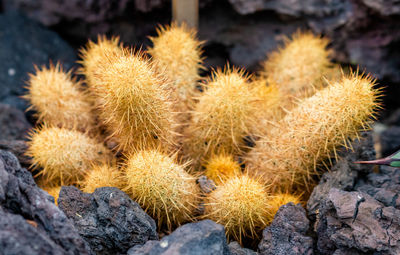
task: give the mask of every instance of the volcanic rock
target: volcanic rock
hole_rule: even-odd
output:
[[[307,203],[307,209],[309,216],[314,217],[319,209],[321,202],[325,199],[332,188],[336,188],[349,191],[353,190],[356,183],[356,178],[372,170],[372,166],[356,164],[353,163],[359,160],[371,160],[375,159],[375,151],[371,132],[361,133],[361,140],[352,142],[353,150],[344,150],[339,153],[339,159],[333,166],[330,171],[323,174],[318,185],[314,189]]]
[[[400,149],[400,127],[398,126],[391,126],[393,127],[389,127],[380,133],[379,137],[379,141],[381,146],[381,152],[384,157],[388,156],[394,153]]]
[[[17,159],[12,153],[0,150],[0,248],[1,254],[74,254],[91,254],[90,249],[86,243],[79,235],[72,223],[58,207],[54,203],[54,199],[36,185],[30,173],[25,169],[21,168]]]
[[[259,245],[259,255],[278,255],[282,254],[299,255],[309,255],[313,254],[313,239],[306,235],[309,228],[309,221],[307,218],[305,210],[300,204],[296,205],[292,203],[288,203],[288,204],[281,206],[276,215],[272,223],[263,232],[262,240]]]
[[[10,151],[11,152],[16,156],[20,163],[23,167],[29,167],[32,163],[32,158],[26,155],[26,152],[28,148],[28,144],[23,140],[0,140],[0,150]]]
[[[186,224],[178,228],[169,235],[164,237],[159,241],[149,241],[142,246],[138,245],[133,247],[128,251],[128,255],[165,255],[169,254],[180,255],[206,255],[211,254],[220,255],[226,255],[230,254],[225,235],[224,227],[210,220],[204,220],[199,222]]]
[[[31,127],[30,123],[26,119],[25,115],[22,111],[11,106],[7,104],[0,103],[0,140],[7,140],[22,139],[26,138],[27,134]]]
[[[231,254],[234,255],[257,255],[257,253],[252,250],[245,248],[241,247],[241,246],[238,242],[234,241],[228,244],[229,248]]]
[[[128,195],[116,188],[108,187],[98,188],[92,194],[84,193],[72,186],[68,186],[61,189],[58,201],[59,208],[73,221],[81,236],[88,242],[92,249],[97,254],[125,254],[129,248],[135,245],[144,244],[149,240],[158,240],[155,221],[142,210],[139,205],[131,200]]]
[[[57,34],[43,27],[35,22],[20,15],[14,12],[10,12],[0,15],[0,25],[1,29],[0,38],[0,102],[7,103],[23,111],[27,109],[27,102],[19,97],[26,92],[23,87],[28,79],[28,74],[35,71],[34,66],[48,65],[50,60],[54,63],[60,61],[66,69],[70,69],[75,61],[75,54],[72,48],[65,43]]]
[[[367,194],[362,192],[348,192],[333,188],[328,194],[328,198],[321,207],[316,226],[318,241],[317,245],[318,251],[324,254],[346,254],[341,251],[355,251],[350,254],[390,254],[388,255],[400,254],[400,211],[392,206],[386,206],[376,200]]]

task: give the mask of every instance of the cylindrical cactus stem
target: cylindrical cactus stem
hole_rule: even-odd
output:
[[[42,177],[43,184],[52,186],[57,185],[71,185],[76,184],[83,179],[86,172],[91,168],[93,164],[100,164],[112,160],[112,155],[108,149],[104,145],[99,143],[85,134],[77,131],[53,127],[47,127],[46,125],[32,132],[27,154],[33,158],[33,168],[37,168],[39,171],[38,175]]]
[[[256,100],[249,87],[248,78],[242,70],[232,69],[228,66],[225,71],[219,70],[215,71],[210,79],[205,85],[205,91],[198,99],[198,101],[192,113],[192,118],[188,127],[185,131],[184,153],[193,160],[194,166],[198,166],[206,160],[213,154],[217,154],[224,152],[234,155],[239,154],[245,146],[244,139],[249,132],[249,128],[254,120],[253,116],[255,106],[252,102]]]
[[[111,136],[117,139],[119,143],[119,149],[126,152],[149,148],[156,148],[160,146],[167,147],[171,147],[175,144],[177,135],[176,131],[176,112],[173,111],[173,101],[171,95],[171,87],[169,82],[161,75],[157,73],[147,58],[140,52],[135,52],[127,49],[120,55],[108,55],[108,61],[101,68],[97,69],[96,74],[99,85],[96,89],[103,96],[100,108],[100,119],[102,120]]]
[[[241,168],[238,162],[234,160],[233,156],[226,153],[221,153],[216,155],[212,155],[205,165],[205,174],[209,179],[213,180],[216,184],[220,184],[226,181],[231,178],[232,178],[241,174]]]
[[[331,156],[336,154],[336,147],[341,146],[349,146],[349,140],[358,137],[359,131],[367,129],[369,120],[374,117],[376,111],[379,107],[379,102],[380,91],[374,88],[375,81],[369,77],[354,73],[348,76],[344,76],[340,82],[334,82],[327,87],[319,91],[313,96],[302,101],[299,106],[286,115],[282,121],[278,123],[276,127],[270,130],[267,136],[257,141],[255,147],[247,154],[246,163],[250,174],[262,177],[266,183],[270,184],[277,189],[288,190],[299,184],[302,188],[309,186],[313,176],[317,174],[317,167]]]
[[[121,172],[116,167],[111,164],[104,164],[102,165],[94,165],[91,170],[86,173],[85,177],[81,183],[79,183],[83,191],[89,193],[93,193],[97,188],[106,187],[116,187],[122,189],[124,186],[124,179]]]
[[[199,188],[196,183],[196,179],[185,171],[186,166],[176,163],[175,156],[171,157],[157,150],[141,150],[129,157],[124,170],[125,172],[126,186],[125,191],[149,213],[153,217],[157,220],[159,226],[166,226],[169,230],[191,219],[199,204]]]
[[[281,102],[286,104],[295,99],[307,97],[315,93],[315,91],[323,86],[323,77],[331,72],[332,65],[330,61],[331,50],[327,50],[327,46],[330,40],[315,35],[310,32],[299,32],[294,33],[291,39],[285,38],[284,46],[273,52],[263,64],[263,70],[260,74],[267,78],[270,83],[276,85],[283,95],[289,95],[289,102]]]
[[[99,35],[96,42],[89,40],[87,44],[84,48],[80,49],[80,54],[81,60],[77,61],[83,66],[79,70],[80,74],[84,74],[86,82],[89,88],[94,88],[98,86],[96,73],[100,67],[108,62],[108,57],[111,55],[119,55],[123,53],[122,42],[121,44],[118,37],[112,37],[111,39],[107,39],[104,35],[102,36]]]
[[[224,225],[228,238],[232,238],[241,243],[243,238],[255,238],[259,237],[261,232],[266,226],[270,217],[268,214],[268,207],[267,203],[268,199],[268,193],[263,184],[254,179],[253,179],[246,175],[239,175],[228,180],[224,183],[218,186],[216,190],[207,195],[205,201],[205,215],[202,217],[213,220],[218,223]]]
[[[91,131],[94,126],[95,118],[93,114],[93,108],[88,99],[87,93],[82,90],[81,83],[71,77],[71,72],[65,72],[58,62],[56,65],[50,64],[49,68],[44,67],[40,68],[36,68],[36,73],[31,75],[27,84],[28,93],[24,97],[32,104],[31,108],[37,111],[37,117],[39,122],[45,122],[50,125],[55,126],[82,131]]]
[[[253,139],[257,139],[267,134],[269,129],[273,128],[275,122],[280,120],[284,115],[285,113],[281,105],[282,101],[286,100],[285,97],[275,84],[269,84],[266,78],[258,77],[251,81],[251,90],[253,94],[257,99],[253,102],[254,106],[254,117],[255,119],[253,123],[250,127],[250,132]]]
[[[205,67],[202,66],[201,47],[202,43],[197,39],[195,30],[189,28],[184,24],[177,25],[175,22],[170,26],[161,27],[157,30],[158,36],[150,38],[154,46],[148,49],[149,54],[152,56],[152,60],[157,69],[161,72],[171,81],[174,88],[174,95],[178,100],[174,107],[179,113],[179,122],[184,124],[188,122],[190,115],[188,111],[192,108],[193,104],[192,99],[195,93],[197,83],[200,78],[199,71]]]

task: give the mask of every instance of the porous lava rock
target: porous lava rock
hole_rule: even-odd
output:
[[[400,126],[391,126],[384,130],[379,134],[379,140],[381,148],[381,154],[385,157],[390,155],[394,153],[400,149]]]
[[[264,229],[261,242],[258,247],[260,255],[277,255],[281,254],[300,255],[309,255],[313,254],[313,239],[306,234],[309,229],[310,222],[307,218],[305,210],[300,204],[296,205],[292,203],[289,203],[280,207],[271,225]]]
[[[128,255],[185,255],[206,255],[210,254],[219,255],[229,255],[230,253],[225,234],[224,227],[210,220],[204,220],[199,222],[186,224],[178,228],[169,235],[164,237],[159,241],[149,241],[145,244],[141,246],[134,246],[128,251]]]
[[[6,151],[0,150],[0,254],[7,254],[36,255],[51,254],[92,254],[89,247],[75,228],[72,223],[58,207],[54,203],[54,199],[44,191],[37,187],[30,172],[21,167],[16,157],[11,153]]]
[[[63,186],[59,194],[58,204],[61,210],[73,221],[81,236],[88,242],[92,249],[97,254],[125,254],[130,247],[146,243],[149,240],[158,240],[155,221],[142,210],[138,204],[130,199],[128,195],[116,188],[110,187],[97,188],[92,194],[82,192],[74,186]]]
[[[20,165],[24,167],[29,167],[32,163],[32,159],[31,157],[26,155],[26,152],[28,148],[28,145],[26,141],[22,140],[0,140],[0,150],[10,151],[11,152],[16,156],[19,161]]]
[[[364,192],[349,192],[333,188],[329,193],[328,197],[320,208],[320,212],[317,221],[316,228],[318,240],[317,247],[318,251],[322,254],[343,254],[343,251],[352,251],[352,254],[387,254],[391,255],[400,254],[400,211],[392,206],[386,206]]]
[[[0,103],[0,140],[8,140],[23,139],[27,137],[27,132],[31,129],[31,125],[26,119],[24,112],[18,109],[7,104]]]
[[[1,29],[0,38],[0,102],[9,104],[23,111],[27,109],[27,102],[19,97],[25,93],[24,85],[28,78],[28,74],[34,72],[34,66],[48,65],[51,60],[54,64],[59,60],[66,69],[70,69],[76,60],[74,50],[55,33],[47,29],[33,21],[15,12],[7,12],[0,15],[0,25]]]
[[[258,254],[254,251],[246,248],[241,247],[241,246],[238,242],[234,241],[232,242],[230,242],[228,246],[230,251],[231,255],[256,255]]]
[[[321,178],[318,185],[314,188],[312,194],[311,194],[307,203],[307,209],[308,215],[314,218],[318,211],[320,205],[328,195],[331,189],[334,188],[349,191],[353,190],[356,183],[356,179],[372,171],[373,166],[367,165],[355,164],[354,162],[362,160],[371,160],[375,159],[374,141],[371,132],[365,132],[360,135],[361,141],[356,140],[352,144],[353,150],[349,149],[348,150],[344,149],[339,154],[339,159],[328,172],[324,173]]]

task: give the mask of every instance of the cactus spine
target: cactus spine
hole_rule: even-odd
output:
[[[51,186],[54,185],[69,185],[78,183],[83,177],[86,172],[91,168],[92,164],[99,164],[111,160],[112,156],[108,150],[104,146],[85,134],[77,131],[53,127],[47,127],[46,125],[32,132],[27,154],[33,158],[33,168],[39,168],[39,175],[43,177],[44,184]]]
[[[172,109],[171,90],[170,84],[160,75],[155,72],[154,68],[141,52],[134,52],[125,49],[123,55],[110,55],[106,64],[97,70],[96,76],[100,84],[96,89],[103,95],[100,116],[112,137],[115,137],[119,143],[119,149],[126,151],[131,151],[148,148],[156,148],[161,145],[162,146],[168,147],[174,144],[177,135],[174,131],[176,124],[175,120],[176,116]]]
[[[201,54],[201,42],[196,39],[196,32],[193,30],[188,28],[185,24],[179,25],[173,23],[171,26],[161,27],[157,30],[159,36],[150,38],[153,43],[153,47],[148,49],[149,52],[155,65],[171,82],[175,90],[174,93],[178,100],[176,107],[177,111],[181,112],[180,116],[182,116],[181,121],[183,122],[187,122],[189,118],[187,111],[191,109],[192,102],[191,102],[199,76],[199,70],[203,68]]]
[[[256,142],[256,146],[247,154],[246,165],[252,175],[259,175],[268,183],[272,183],[275,188],[291,189],[296,184],[306,188],[313,175],[317,174],[317,167],[331,156],[331,151],[336,156],[336,147],[343,145],[349,146],[348,139],[358,137],[358,131],[367,129],[370,118],[374,117],[376,111],[379,107],[377,100],[380,94],[379,90],[374,89],[375,82],[369,77],[354,73],[347,77],[343,77],[340,82],[335,82],[324,89],[319,91],[313,96],[302,101],[299,106],[285,116],[283,120],[262,139]]]
[[[151,215],[157,220],[159,226],[165,225],[169,229],[191,219],[198,205],[199,199],[199,189],[194,178],[184,170],[185,166],[176,163],[173,157],[168,156],[158,150],[142,150],[129,157],[125,169],[126,186],[125,191],[129,194]]]
[[[252,103],[255,99],[249,88],[248,79],[241,70],[234,69],[230,70],[229,67],[224,71],[218,70],[213,73],[212,77],[205,86],[206,90],[199,98],[192,115],[192,119],[188,127],[185,132],[185,145],[184,149],[187,155],[191,157],[194,161],[195,165],[206,160],[213,154],[217,154],[225,152],[234,155],[240,153],[244,145],[243,138],[247,135],[253,119],[254,107]]]
[[[217,155],[212,155],[210,159],[206,162],[205,169],[205,174],[209,179],[213,180],[216,184],[220,184],[233,177],[237,176],[241,174],[241,168],[238,162],[235,161],[232,155],[222,153]]]
[[[119,170],[115,167],[109,164],[105,164],[103,165],[94,165],[92,169],[88,171],[84,179],[80,184],[83,192],[89,193],[93,193],[97,188],[104,187],[111,187],[124,188],[124,179],[121,174]]]
[[[228,237],[235,239],[241,243],[243,238],[249,237],[256,238],[267,224],[269,216],[268,217],[267,202],[268,196],[263,184],[253,179],[246,175],[242,175],[230,179],[222,185],[218,186],[216,190],[207,195],[205,202],[205,213],[204,217],[211,219],[224,226]]]
[[[32,104],[31,108],[37,111],[38,122],[45,122],[50,125],[83,131],[89,131],[93,128],[95,119],[92,113],[92,107],[87,98],[87,93],[82,91],[81,84],[71,77],[71,72],[65,72],[58,62],[55,66],[51,64],[49,68],[44,67],[40,68],[36,68],[36,74],[31,74],[27,86],[28,94],[24,96]]]

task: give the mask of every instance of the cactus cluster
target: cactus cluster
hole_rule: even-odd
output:
[[[55,197],[61,185],[75,185],[87,192],[93,192],[97,187],[110,186],[121,188],[156,219],[160,228],[172,229],[185,222],[201,218],[208,218],[224,225],[228,237],[240,241],[258,238],[262,229],[270,223],[280,206],[290,202],[301,203],[321,170],[320,166],[328,164],[340,146],[349,147],[349,139],[357,138],[360,131],[366,129],[379,107],[379,90],[375,88],[375,81],[367,75],[352,72],[345,74],[330,61],[331,50],[327,49],[328,40],[307,32],[297,32],[264,62],[259,73],[251,74],[227,64],[225,68],[211,71],[210,77],[202,79],[198,74],[203,69],[201,43],[196,37],[196,33],[183,25],[173,25],[159,28],[157,37],[150,37],[153,45],[145,51],[132,49],[121,44],[117,38],[98,37],[97,42],[90,41],[81,51],[81,67],[78,71],[85,79],[78,82],[58,64],[39,69],[29,77],[27,98],[37,113],[39,128],[32,132],[28,153],[32,158],[42,187]],[[195,179],[202,173],[216,183],[216,190],[203,195]]]

